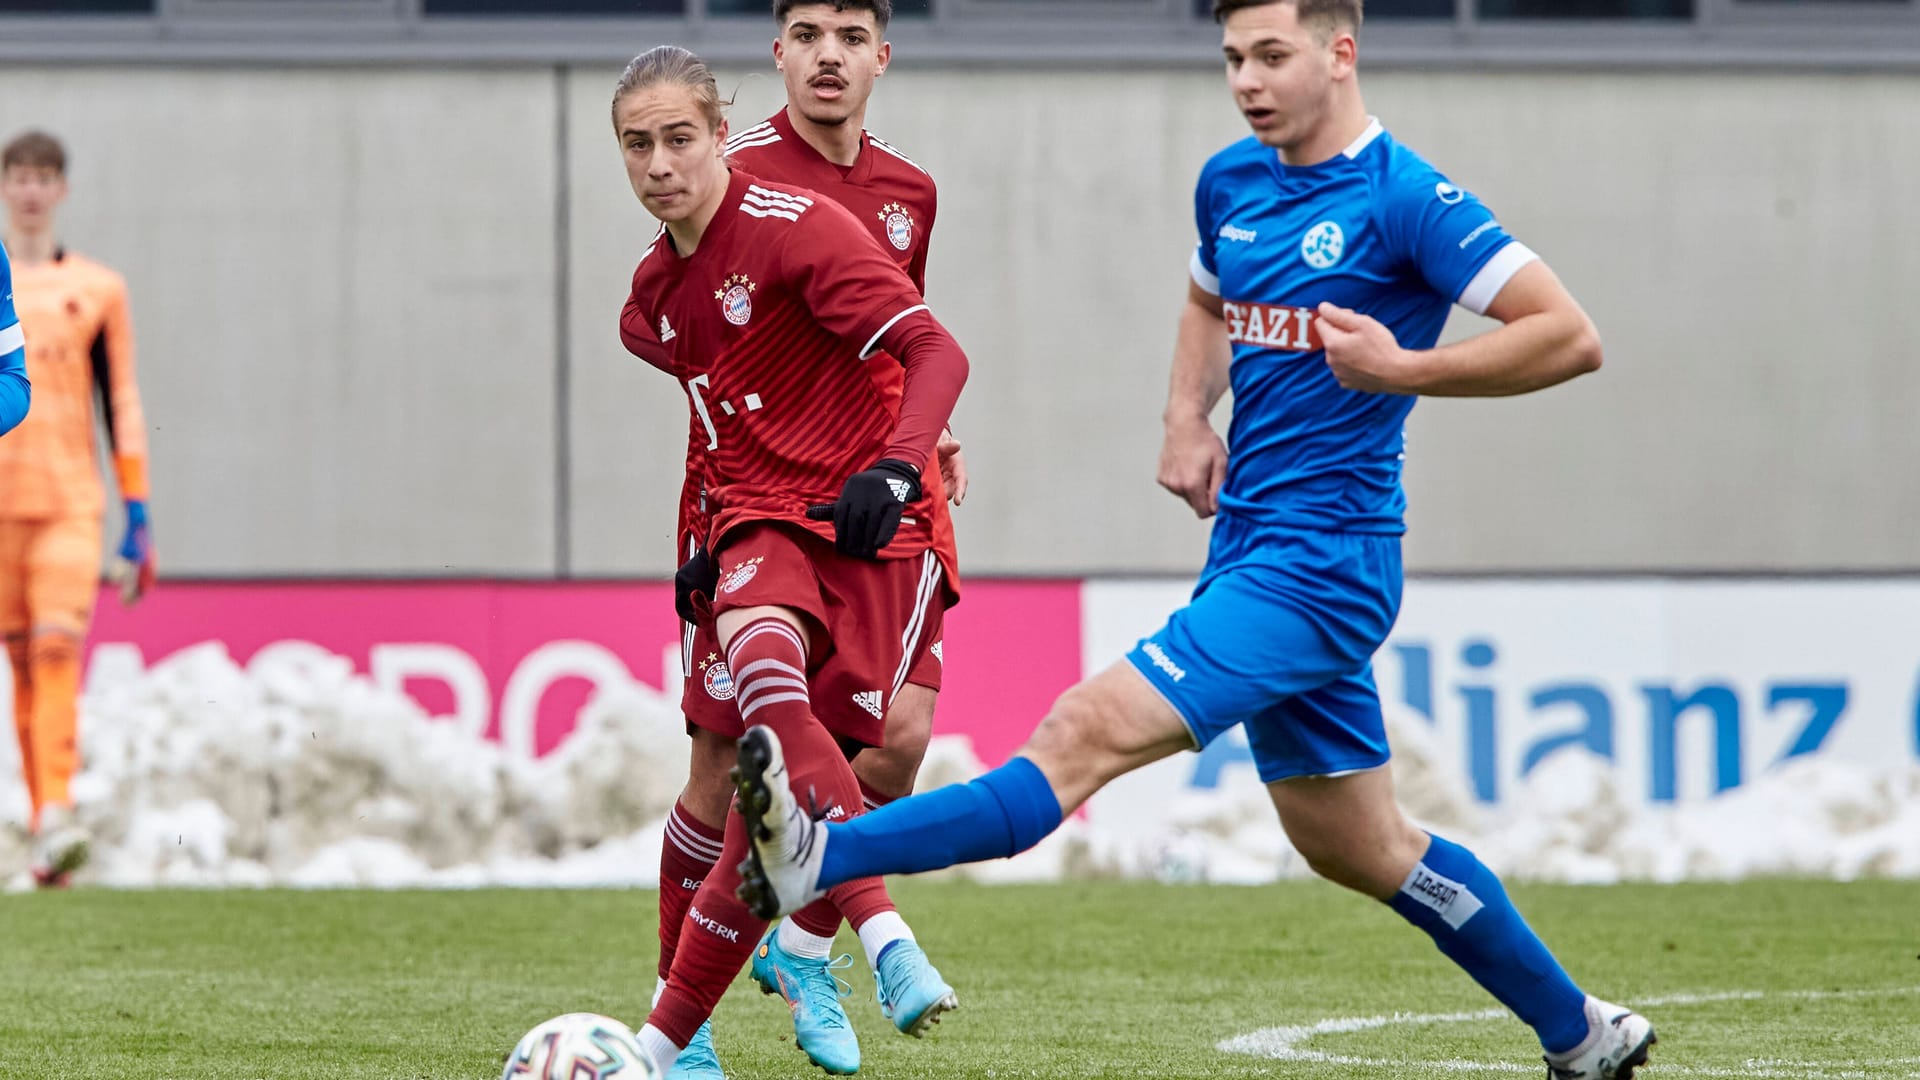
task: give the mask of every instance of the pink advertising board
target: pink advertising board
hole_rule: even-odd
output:
[[[670,585],[651,582],[166,582],[135,610],[123,609],[112,596],[103,594],[89,645],[136,646],[149,666],[180,649],[208,641],[220,641],[243,666],[264,649],[288,642],[310,643],[349,659],[357,670],[413,696],[430,713],[526,752],[544,754],[562,742],[595,685],[621,679],[658,690],[678,685],[679,623],[673,613]],[[948,664],[936,731],[971,736],[983,761],[998,762],[1028,733],[1056,694],[1081,675],[1081,584],[1076,581],[969,581],[963,603],[948,614],[944,653]]]

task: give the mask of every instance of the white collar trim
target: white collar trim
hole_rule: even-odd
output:
[[[1367,127],[1356,140],[1345,148],[1342,152],[1343,156],[1351,160],[1357,157],[1361,152],[1385,131],[1377,117],[1369,116]]]

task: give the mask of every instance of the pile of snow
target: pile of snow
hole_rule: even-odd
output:
[[[1630,794],[1615,763],[1585,751],[1567,750],[1548,758],[1498,809],[1488,809],[1470,798],[1455,769],[1447,766],[1428,724],[1388,714],[1396,789],[1410,814],[1431,831],[1468,845],[1488,865],[1508,880],[1601,884],[1629,881],[1670,882],[1788,875],[1850,880],[1865,876],[1920,877],[1920,765],[1904,764],[1875,773],[1820,758],[1799,758],[1712,799],[1654,806]],[[1167,828],[1107,847],[1109,873],[1174,880],[1253,884],[1313,874],[1285,839],[1263,786],[1243,776],[1245,782],[1185,796],[1170,809]]]
[[[132,655],[96,653],[83,710],[83,772],[74,785],[78,816],[96,839],[89,881],[116,886],[305,886],[654,885],[664,818],[684,782],[689,750],[675,702],[642,687],[596,695],[584,708],[576,731],[554,754],[529,762],[429,717],[408,697],[379,689],[339,657],[305,645],[276,645],[243,668],[211,642],[145,667]],[[1573,750],[1554,755],[1496,812],[1473,802],[1425,723],[1390,716],[1396,786],[1410,814],[1437,832],[1468,844],[1493,868],[1511,879],[1580,882],[1715,880],[1782,873],[1825,877],[1920,876],[1920,765],[1875,772],[1804,758],[1715,799],[1653,808],[1626,793],[1611,762]],[[1245,884],[1311,876],[1279,827],[1264,788],[1242,771],[1215,791],[1183,793],[1144,817],[1135,794],[1110,790],[1032,851],[1019,858],[951,871],[981,881],[1042,881],[1106,877]],[[20,881],[27,859],[26,802],[12,740],[0,740],[0,880]],[[934,739],[920,779],[923,788],[970,779],[984,769],[964,737]]]
[[[178,652],[146,670],[104,652],[96,656],[81,719],[83,771],[74,784],[77,817],[93,836],[95,857],[86,879],[110,885],[253,885],[346,886],[652,883],[657,872],[662,822],[686,778],[687,743],[676,707],[654,695],[601,693],[584,707],[577,732],[555,753],[532,763],[429,718],[410,698],[379,689],[341,657],[304,645],[265,650],[244,670],[216,643]],[[13,746],[0,774],[0,876],[14,877],[25,867],[27,803]]]
[[[1479,840],[1482,857],[1513,878],[1578,882],[1728,880],[1764,875],[1814,876],[1845,880],[1863,877],[1920,877],[1920,766],[1909,765],[1877,772],[1814,758],[1797,759],[1745,785],[1708,800],[1657,808],[1631,802],[1610,762],[1588,753],[1558,754],[1532,775],[1515,808],[1491,820]]]
[[[1490,866],[1507,879],[1592,884],[1634,881],[1732,880],[1751,876],[1796,875],[1848,880],[1864,876],[1920,877],[1920,764],[1873,774],[1836,762],[1801,758],[1714,799],[1653,808],[1629,794],[1614,763],[1581,750],[1551,756],[1497,811],[1475,801],[1424,720],[1388,712],[1396,791],[1402,805],[1422,826],[1471,847]],[[983,881],[1038,881],[1103,877],[1254,885],[1314,875],[1284,836],[1265,787],[1244,770],[1211,792],[1188,790],[1166,803],[1157,827],[1140,829],[1137,809],[1116,814],[1114,803],[1137,797],[1133,792],[1104,792],[1038,848],[1013,860],[957,869],[952,873]],[[923,769],[922,784],[963,781],[981,771],[965,739],[935,739]]]

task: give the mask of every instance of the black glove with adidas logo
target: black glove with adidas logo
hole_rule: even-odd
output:
[[[839,498],[833,504],[808,507],[809,519],[834,522],[836,549],[841,555],[876,560],[879,552],[896,534],[906,507],[920,498],[922,491],[920,469],[900,459],[883,459],[870,468],[847,479]]]

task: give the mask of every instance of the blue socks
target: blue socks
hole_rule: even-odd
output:
[[[1536,1032],[1549,1053],[1570,1051],[1589,1035],[1584,996],[1513,906],[1497,877],[1466,849],[1434,835],[1427,851],[1389,904],[1401,916],[1430,935],[1442,951]],[[825,888],[863,877],[920,872],[1010,856],[1030,848],[1060,825],[1063,813],[1047,779],[1032,762],[1019,757],[965,785],[952,785],[904,799],[830,827],[818,887]]]
[[[903,799],[847,821],[830,825],[819,884],[822,889],[862,877],[923,872],[961,864],[1011,856],[1032,847],[1061,824],[1063,813],[1047,779],[1031,761],[1019,757],[965,785],[951,785]]]
[[[1511,903],[1497,877],[1468,850],[1434,835],[1427,852],[1389,904],[1398,914],[1433,937],[1437,947],[1535,1031],[1548,1053],[1562,1053],[1575,1047],[1589,1035],[1584,993],[1576,986]]]

